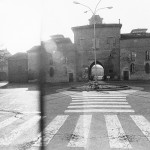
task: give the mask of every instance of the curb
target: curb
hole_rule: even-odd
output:
[[[111,86],[109,87],[104,87],[96,90],[88,88],[85,87],[85,89],[83,86],[77,87],[79,86],[75,87],[71,87],[59,89],[58,88],[57,92],[68,91],[115,91],[122,90],[126,90],[133,89],[131,87],[124,85],[114,85],[117,87],[112,87],[112,85],[104,84],[103,85]]]

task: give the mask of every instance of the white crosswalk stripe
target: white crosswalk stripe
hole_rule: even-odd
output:
[[[114,95],[110,96],[111,95],[107,96],[100,95],[98,96],[86,96],[82,95],[84,96],[72,96],[71,95],[72,99],[77,99],[86,98],[90,98],[90,99],[94,98],[92,99],[96,98],[100,99],[101,98],[107,98],[105,99],[109,98],[116,99],[120,98],[121,99],[125,99],[127,97],[123,96],[112,96]]]
[[[99,128],[99,130],[103,130],[105,129],[107,134],[108,142],[110,149],[134,149],[134,147],[131,142],[126,136],[127,135],[126,131],[130,128],[129,127],[127,122],[126,126],[122,126],[123,123],[130,120],[132,124],[136,125],[138,130],[149,140],[149,147],[150,145],[150,121],[143,116],[141,115],[128,115],[123,119],[119,119],[121,115],[106,114],[102,114],[100,115],[104,117],[104,120],[102,120],[104,123],[105,128]],[[98,124],[97,119],[99,118],[99,114],[96,118],[97,118],[93,124],[92,121],[95,116],[95,114],[86,114],[82,115],[78,115],[78,117],[76,121],[75,122],[75,126],[72,126],[72,133],[66,145],[66,149],[69,148],[87,148],[88,141],[90,140],[90,132],[92,132],[93,126],[94,124]],[[16,127],[7,135],[3,139],[0,131],[0,146],[6,146],[12,144],[15,140],[20,139],[24,132],[26,132],[30,129],[34,128],[35,124],[37,124],[40,120],[40,116],[35,115],[35,116],[30,117],[27,121],[21,122],[23,123]],[[52,140],[58,132],[59,130],[59,134],[63,135],[67,131],[63,131],[62,127],[66,125],[68,125],[67,120],[68,120],[74,116],[64,115],[57,115],[49,123],[44,130],[44,142],[45,146],[50,145]],[[14,119],[13,117],[9,117],[9,118],[0,122],[1,127],[0,130],[7,128],[9,128],[9,126],[15,122],[19,121],[19,119]],[[38,141],[34,143],[33,143],[30,148],[35,148],[41,146],[41,133],[35,135],[33,141]],[[19,118],[21,117],[23,116],[19,116]],[[146,142],[148,142],[147,139]]]
[[[123,108],[131,108],[131,106],[127,105],[81,105],[79,106],[68,106],[68,108],[100,108],[98,107],[103,108],[108,108],[106,107],[113,108],[118,108],[116,107]]]
[[[135,123],[140,129],[142,132],[148,139],[150,142],[150,122],[144,117],[143,116],[131,115],[131,117]]]
[[[80,104],[78,105],[89,104],[128,104],[128,102],[98,102],[100,101],[96,102],[90,102],[86,101],[88,102],[85,101],[83,102],[79,102],[73,103],[75,102],[70,103],[70,105],[76,105]]]
[[[76,100],[72,100],[72,102],[85,101],[115,101],[113,102],[118,101],[126,101],[126,99],[78,99]]]
[[[45,129],[44,132],[44,145],[47,145],[53,137],[64,123],[68,116],[69,115],[63,115],[65,116],[61,115],[63,116],[58,116],[55,118],[54,119]],[[41,144],[41,132],[38,136],[38,141],[32,146],[40,146]]]
[[[1,122],[0,123],[0,129],[1,129],[11,124],[16,121],[22,117],[22,115],[19,115],[15,117],[14,116],[7,119]]]
[[[10,133],[10,135],[8,135],[8,136],[4,138],[0,138],[0,145],[9,145],[15,140],[24,132],[31,128],[40,120],[40,116],[35,116],[31,118],[31,119],[24,123],[19,126]]]
[[[95,113],[102,112],[100,113],[113,112],[115,113],[120,112],[124,112],[122,113],[129,112],[134,112],[134,110],[128,109],[82,109],[78,110],[74,109],[72,110],[66,110],[65,113]]]
[[[92,115],[82,115],[80,116],[74,131],[70,141],[68,144],[68,147],[86,147],[87,143],[88,136],[90,128],[91,120],[92,119]]]
[[[129,113],[133,113],[134,111],[129,104],[126,99],[126,95],[128,94],[115,93],[117,94],[105,93],[107,94],[103,93],[88,92],[84,91],[79,95],[74,95],[70,94],[72,101],[65,111],[65,113],[97,113],[104,112],[102,113],[111,112],[117,113],[115,112]],[[69,96],[69,93],[68,94]]]
[[[109,141],[111,149],[112,148],[119,148],[130,149],[132,148],[128,140],[122,140],[121,136],[122,137],[126,136],[126,135],[117,116],[118,115],[105,115],[106,125],[108,133]]]

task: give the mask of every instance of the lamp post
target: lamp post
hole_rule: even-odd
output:
[[[84,12],[87,13],[89,11],[93,14],[94,22],[94,43],[93,41],[94,47],[94,55],[95,69],[95,85],[98,85],[97,80],[97,68],[96,63],[97,65],[96,51],[96,33],[95,28],[96,30],[95,26],[96,22],[95,21],[95,16],[98,11],[102,9],[110,9],[114,7],[105,7],[97,9],[98,6],[101,1],[102,0],[99,0],[94,10],[94,11],[88,6],[84,4],[80,3],[76,1],[73,2],[74,4],[78,4],[83,6],[87,8],[89,8],[87,9],[89,10]]]

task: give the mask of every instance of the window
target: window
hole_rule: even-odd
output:
[[[116,45],[116,38],[114,37],[107,37],[107,44],[109,44],[110,48],[111,48]]]
[[[150,52],[148,51],[146,51],[145,54],[145,58],[146,60],[150,60]]]
[[[145,66],[145,71],[147,74],[150,73],[150,67],[149,63],[146,63]]]
[[[132,63],[130,66],[130,72],[133,73],[135,72],[135,64]]]
[[[131,60],[134,61],[135,61],[136,55],[136,53],[135,52],[131,52]]]

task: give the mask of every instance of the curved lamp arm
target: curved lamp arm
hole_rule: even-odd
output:
[[[89,11],[91,11],[94,16],[94,13],[90,7],[84,4],[80,3],[76,1],[75,1],[72,3],[81,5],[89,9]]]
[[[112,9],[114,7],[109,6],[111,7],[105,7],[97,9],[95,13],[96,14],[99,10],[104,9]],[[89,10],[88,10],[83,13],[85,13],[89,12]]]
[[[102,0],[99,0],[99,1],[96,6],[94,11],[94,15],[97,11],[97,8],[99,4],[101,1]]]

